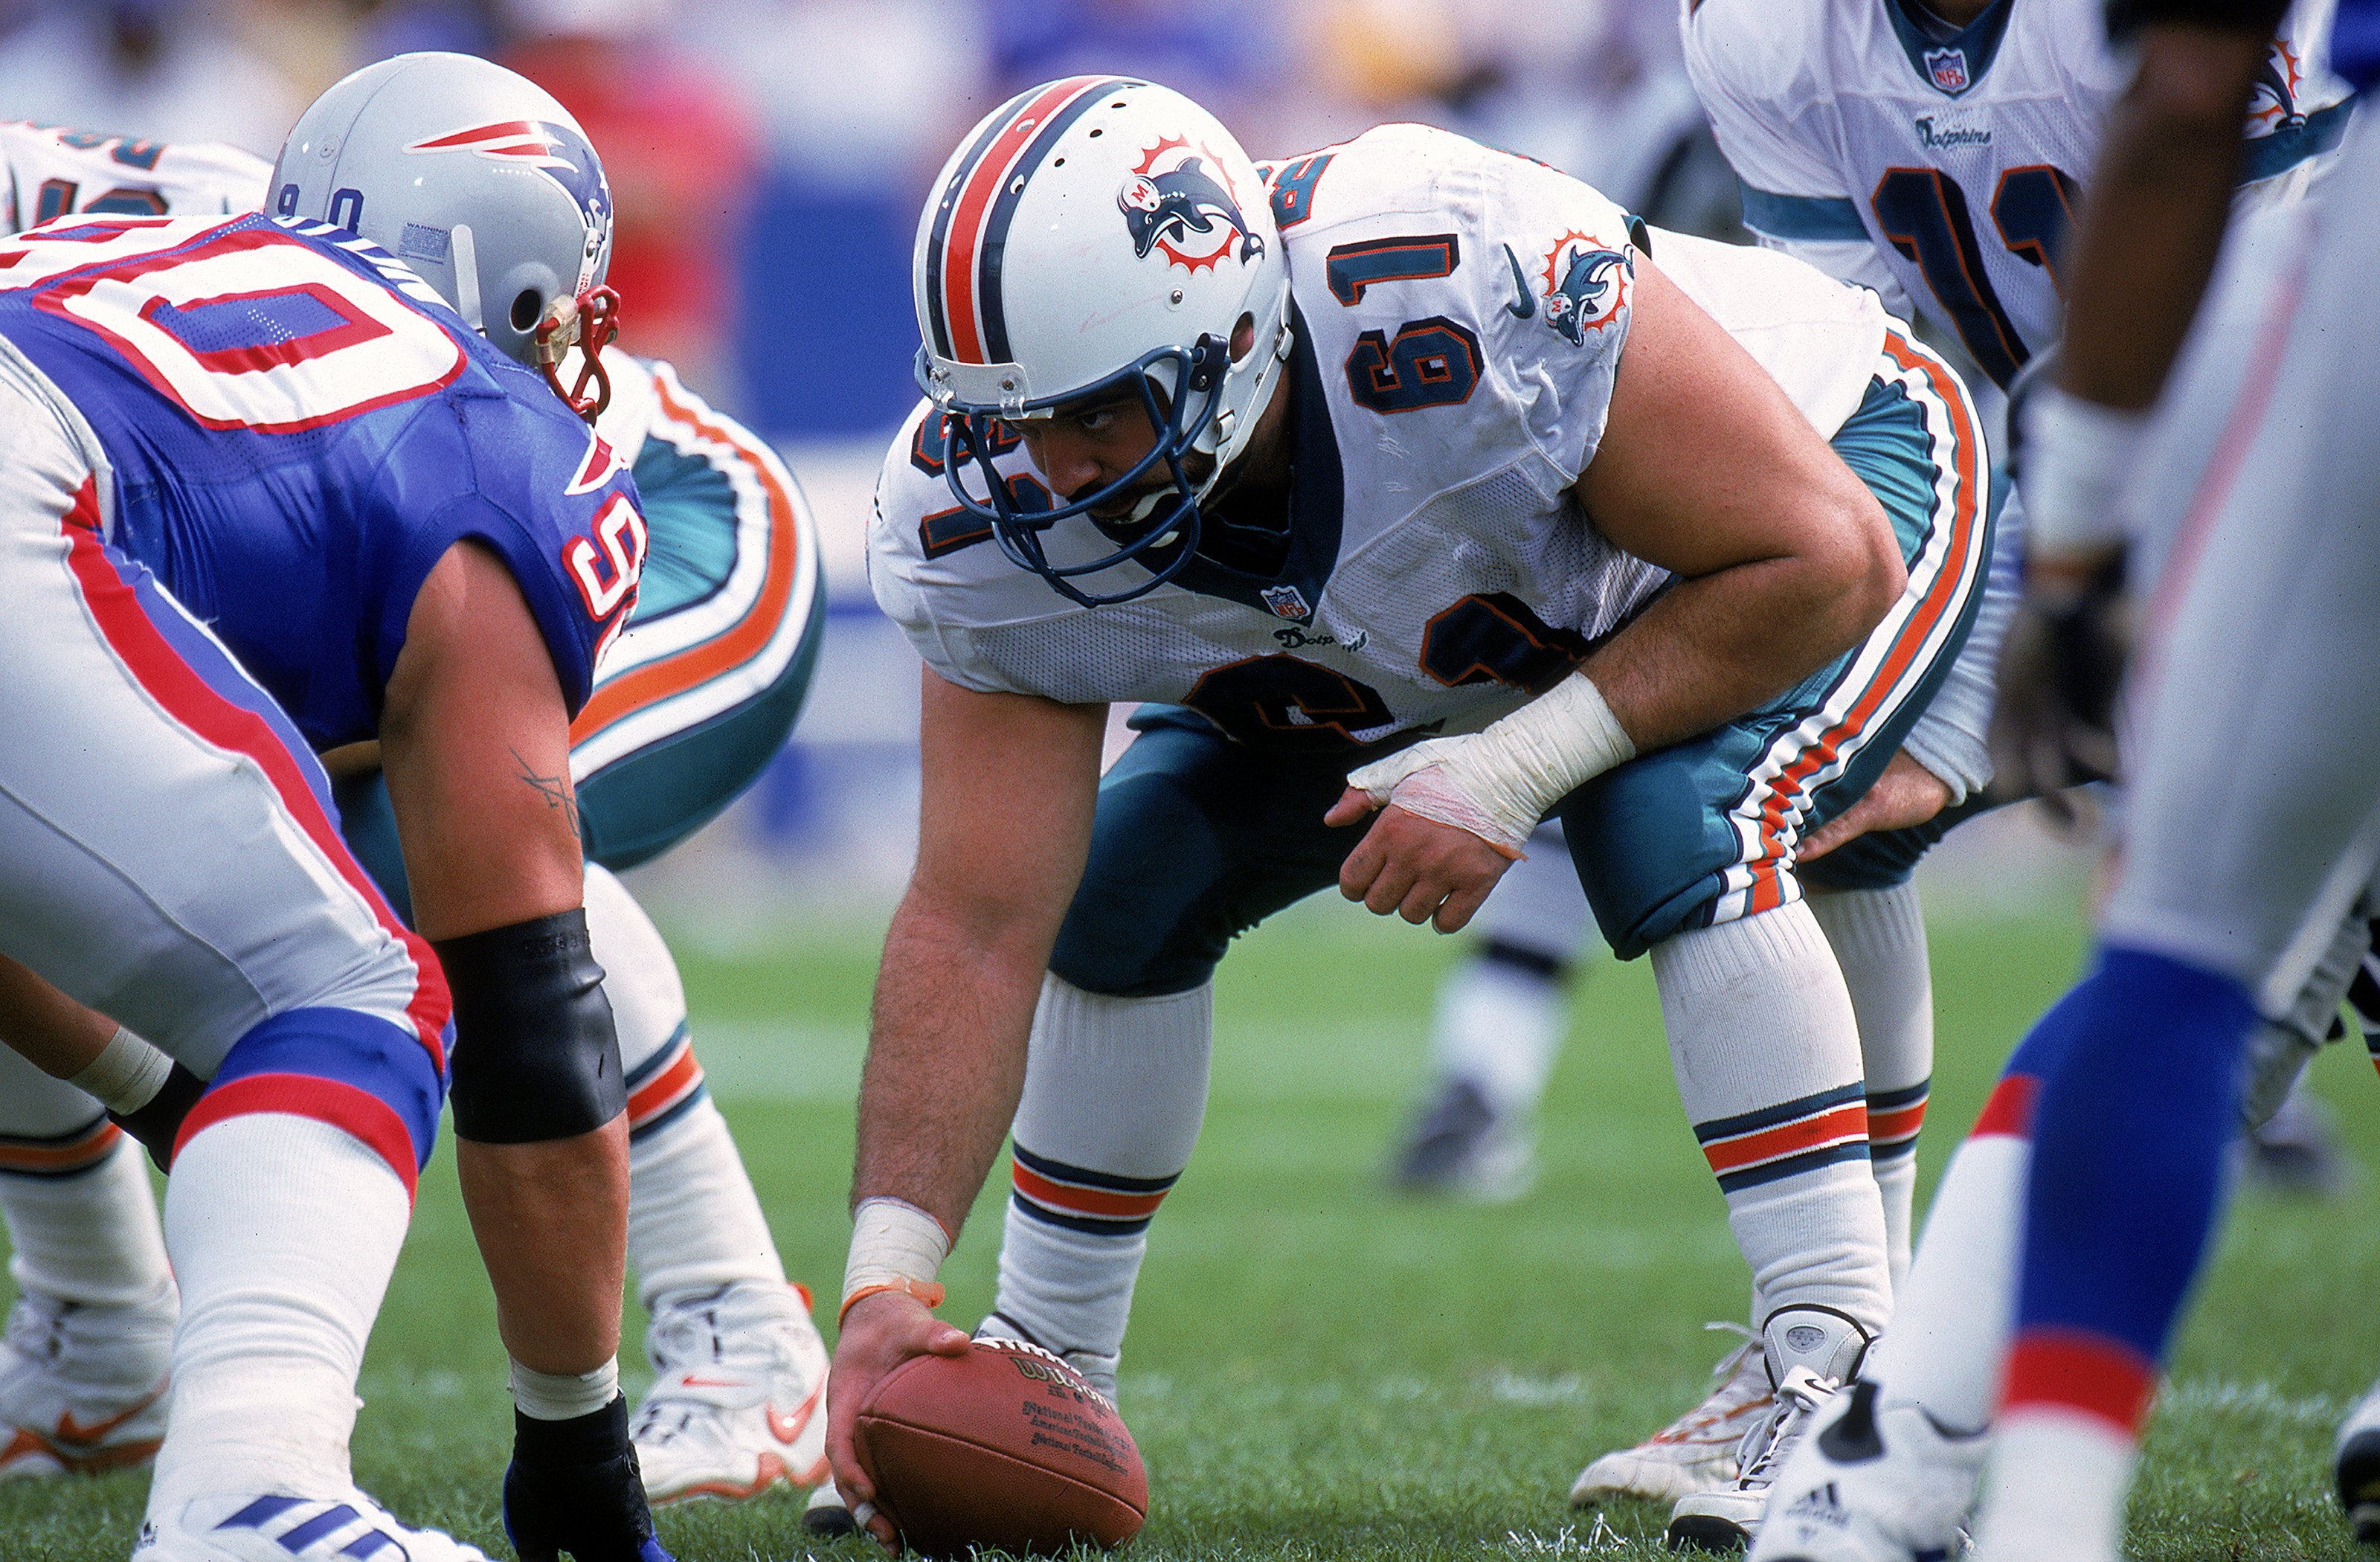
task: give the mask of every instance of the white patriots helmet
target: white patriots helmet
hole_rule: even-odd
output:
[[[949,429],[948,478],[963,506],[990,523],[1006,555],[1087,607],[1132,599],[1161,585],[1190,560],[1198,542],[1198,504],[1249,440],[1291,351],[1288,270],[1263,180],[1234,138],[1208,112],[1177,92],[1137,79],[1081,75],[1033,88],[1001,106],[967,134],[934,185],[917,230],[912,274],[922,342],[917,377]],[[1009,440],[1000,426],[1130,383],[1137,385],[1159,437],[1148,458],[1116,483],[1072,501],[986,481],[980,496],[963,479],[969,461],[990,473],[990,456]],[[1144,501],[1126,523],[1091,521],[1121,547],[1101,556],[1053,565],[1042,544],[1048,529],[1127,491],[1163,461],[1174,488]],[[1094,595],[1075,580],[1135,560],[1152,575],[1125,592]],[[1230,343],[1244,315],[1255,321],[1253,346],[1234,360]],[[1194,483],[1181,462],[1193,450],[1213,458],[1213,470]]]
[[[281,150],[271,184],[273,214],[326,223],[368,238],[411,267],[491,342],[517,361],[537,364],[574,409],[589,417],[609,396],[597,354],[616,327],[617,299],[602,284],[611,255],[614,211],[608,181],[586,133],[554,98],[521,75],[474,55],[416,52],[366,66],[331,87],[301,116]],[[576,385],[565,389],[556,371],[572,345],[587,349]]]

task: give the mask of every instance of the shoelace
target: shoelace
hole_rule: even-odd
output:
[[[1841,1388],[1839,1380],[1821,1378],[1804,1367],[1791,1368],[1775,1390],[1775,1405],[1762,1423],[1749,1430],[1739,1448],[1739,1488],[1749,1490],[1764,1487],[1772,1480],[1779,1457],[1797,1437],[1804,1422]]]

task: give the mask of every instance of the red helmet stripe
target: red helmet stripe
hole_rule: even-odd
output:
[[[986,217],[998,194],[1038,128],[1084,91],[1113,81],[1113,77],[1077,76],[1053,83],[1023,106],[990,142],[965,180],[955,201],[942,257],[942,299],[954,359],[961,362],[988,363],[976,278]]]
[[[410,144],[408,151],[427,151],[472,146],[480,142],[504,138],[528,138],[535,140],[543,147],[542,134],[535,123],[528,121],[510,121],[484,124]]]

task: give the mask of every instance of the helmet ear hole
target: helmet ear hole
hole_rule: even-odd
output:
[[[542,299],[534,289],[525,289],[516,296],[509,311],[510,323],[516,332],[526,334],[536,328],[542,315]]]

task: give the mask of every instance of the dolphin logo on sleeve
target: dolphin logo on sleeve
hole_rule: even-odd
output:
[[[1633,272],[1627,253],[1606,246],[1589,236],[1572,233],[1557,242],[1546,261],[1545,314],[1548,323],[1573,345],[1585,346],[1587,334],[1611,323],[1624,307]]]

